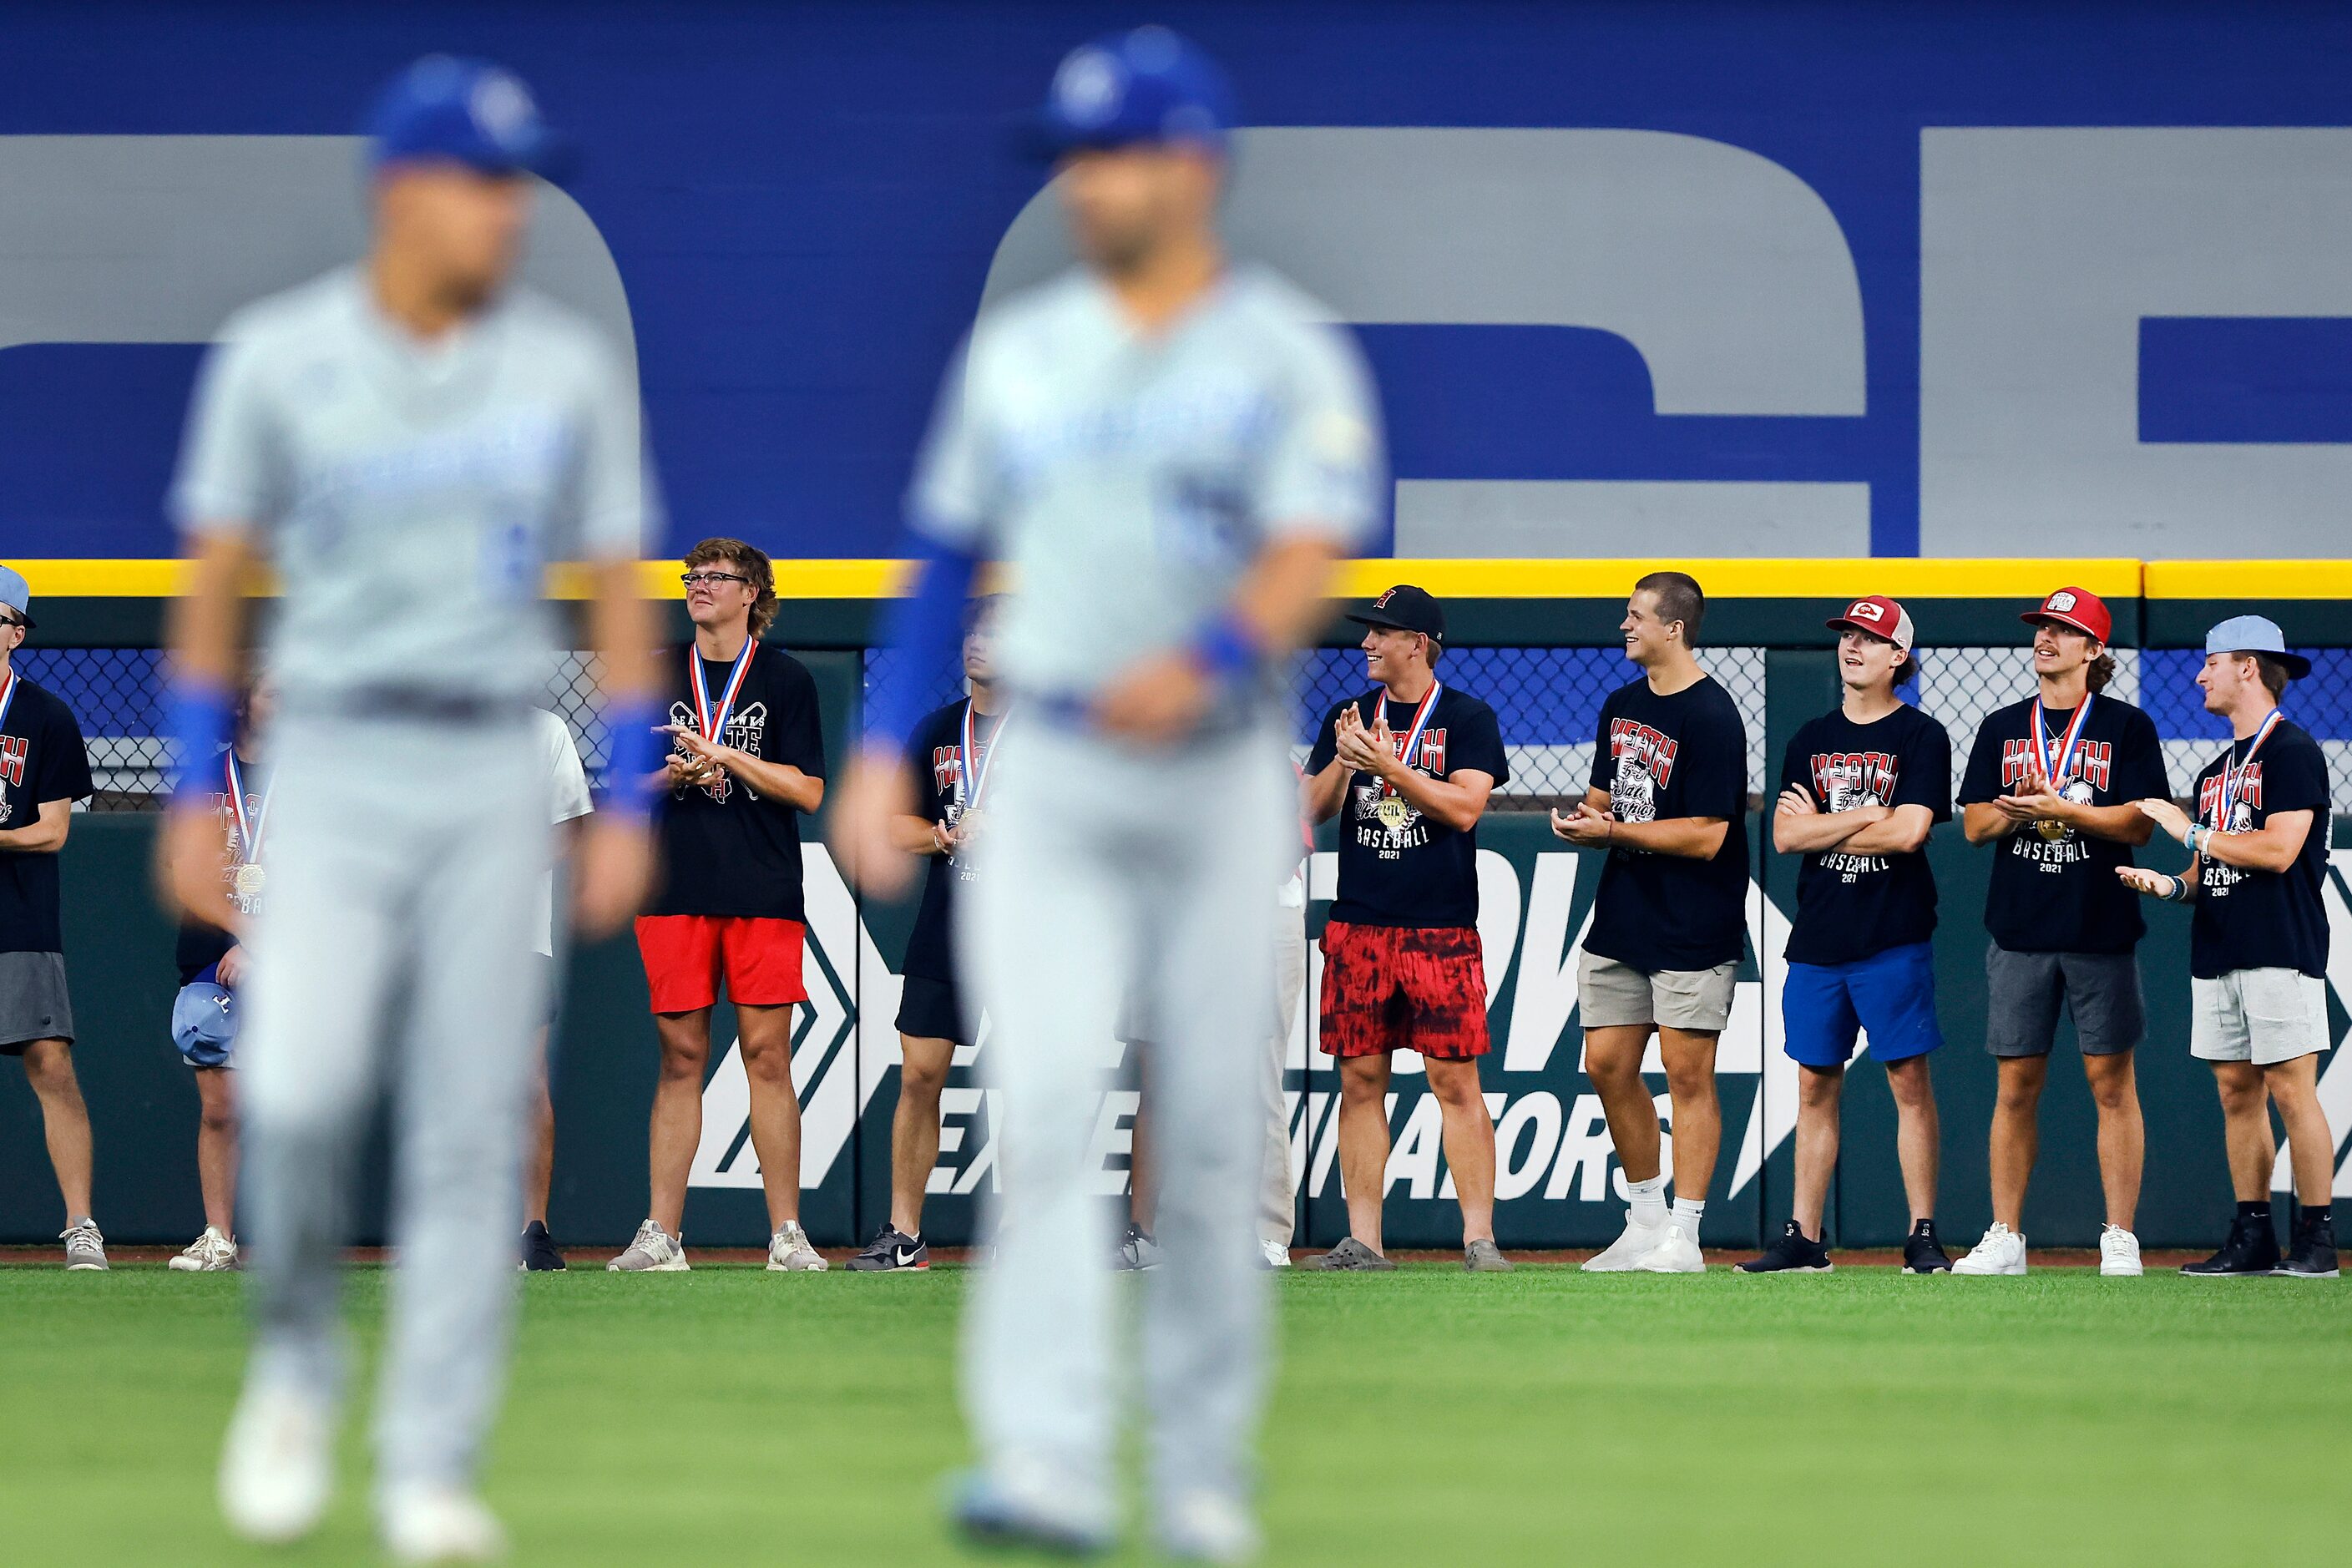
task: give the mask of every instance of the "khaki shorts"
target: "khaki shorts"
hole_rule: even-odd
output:
[[[2325,982],[2284,966],[2230,971],[2216,978],[2192,978],[2191,1053],[2200,1059],[2274,1065],[2326,1050],[2330,1045]]]
[[[1706,970],[1644,972],[1619,961],[1585,952],[1580,954],[1578,998],[1582,1028],[1654,1025],[1694,1032],[1721,1032],[1727,1025],[1736,987],[1737,961],[1727,962]]]

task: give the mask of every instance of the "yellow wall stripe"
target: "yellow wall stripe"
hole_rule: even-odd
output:
[[[2263,600],[2352,600],[2352,561],[2285,560],[2249,561],[2170,561],[2147,563],[2144,569],[2145,596],[2158,599],[2241,599],[2253,601],[2256,608]]]

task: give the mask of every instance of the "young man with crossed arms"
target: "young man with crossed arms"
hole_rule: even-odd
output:
[[[2105,648],[2112,618],[2097,595],[2074,586],[2058,589],[2021,618],[2035,627],[2032,656],[2038,693],[1990,713],[1979,727],[1962,783],[1963,832],[1969,844],[1996,846],[1987,900],[1988,1048],[1999,1062],[1999,1090],[1989,1142],[1993,1222],[1978,1245],[1954,1265],[1955,1275],[2011,1275],[2027,1272],[2021,1209],[2038,1147],[2037,1112],[2062,1005],[2071,1016],[2097,1115],[2097,1152],[2107,1217],[2100,1239],[2102,1274],[2136,1277],[2143,1270],[2133,1226],[2146,1147],[2132,1053],[2145,1034],[2145,1011],[2135,949],[2146,928],[2136,901],[2112,875],[2153,832],[2133,802],[2167,794],[2160,744],[2153,721],[2139,709],[2103,693],[2116,667]]]
[[[1717,1039],[1728,1021],[1744,939],[1748,881],[1746,727],[1732,698],[1694,658],[1706,603],[1697,583],[1680,572],[1654,572],[1638,581],[1621,626],[1627,655],[1645,674],[1608,698],[1601,712],[1591,788],[1571,814],[1552,813],[1554,832],[1580,847],[1608,850],[1580,966],[1579,993],[1588,1071],[1601,1098],[1629,1190],[1630,1213],[1622,1237],[1582,1266],[1591,1271],[1703,1272],[1698,1236],[1722,1131],[1714,1076]],[[1674,1212],[1666,1210],[1659,1120],[1641,1068],[1652,1031],[1658,1036],[1674,1110]]]
[[[683,559],[691,642],[667,655],[671,752],[659,777],[662,883],[635,928],[661,1048],[649,1142],[651,1211],[629,1247],[607,1265],[612,1271],[684,1271],[681,1223],[693,1156],[698,1144],[711,1015],[722,982],[735,1012],[750,1104],[750,1128],[772,1226],[768,1268],[815,1272],[827,1267],[799,1226],[801,1110],[790,1068],[793,1007],[808,999],[803,977],[804,911],[799,815],[816,811],[825,790],[816,687],[803,664],[758,640],[777,614],[772,563],[764,553],[738,539],[702,540]]]
[[[2228,1162],[2238,1208],[2226,1243],[2212,1258],[2183,1267],[2187,1275],[2336,1278],[2339,1272],[2330,1204],[2336,1140],[2316,1091],[2317,1061],[2331,1044],[2326,986],[2329,931],[2323,898],[2331,817],[2326,762],[2315,740],[2280,712],[2277,701],[2290,680],[2308,675],[2309,660],[2286,649],[2279,626],[2262,616],[2240,616],[2211,628],[2198,683],[2207,710],[2231,723],[2233,742],[2197,779],[2194,818],[2166,798],[2141,800],[2137,809],[2192,852],[2189,866],[2178,877],[2126,866],[2117,875],[2139,892],[2191,904],[2192,1054],[2212,1064],[2224,1116]],[[2267,1110],[2273,1102],[2285,1123],[2300,1212],[2286,1258],[2280,1258],[2268,1200],[2276,1154]]]
[[[1306,814],[1317,823],[1340,815],[1339,896],[1323,935],[1321,1047],[1337,1058],[1340,1075],[1339,1155],[1351,1235],[1307,1267],[1332,1270],[1391,1270],[1381,1246],[1385,1169],[1390,1149],[1387,1093],[1393,1051],[1418,1050],[1441,1110],[1444,1150],[1462,1210],[1465,1268],[1475,1273],[1510,1270],[1494,1238],[1495,1137],[1477,1065],[1490,1048],[1477,920],[1476,823],[1508,769],[1493,709],[1434,677],[1445,627],[1442,606],[1421,588],[1400,584],[1349,618],[1368,627],[1361,644],[1377,690],[1338,705],[1326,718],[1307,765]]]
[[[1838,1152],[1840,1096],[1858,1034],[1867,1033],[1870,1053],[1884,1065],[1897,1113],[1897,1150],[1912,1220],[1904,1263],[1915,1274],[1948,1272],[1950,1267],[1933,1229],[1939,1132],[1928,1058],[1943,1042],[1936,1015],[1931,936],[1937,923],[1937,889],[1924,852],[1934,826],[1950,816],[1950,747],[1944,726],[1898,697],[1896,689],[1916,668],[1913,622],[1896,601],[1877,595],[1856,600],[1828,626],[1838,632],[1841,707],[1801,728],[1787,748],[1772,834],[1779,852],[1801,854],[1796,916],[1785,948],[1784,1050],[1800,1067],[1793,1217],[1764,1256],[1738,1266],[1744,1272],[1825,1272],[1833,1268],[1822,1238],[1824,1205]]]
[[[993,643],[998,595],[970,602],[961,658],[969,695],[931,712],[918,724],[908,743],[906,764],[916,783],[918,813],[901,814],[892,826],[897,847],[929,859],[921,899],[903,961],[901,1000],[896,1021],[903,1052],[898,1099],[892,1123],[891,1213],[872,1241],[846,1265],[855,1271],[927,1270],[930,1259],[920,1228],[927,1184],[939,1154],[941,1094],[957,1047],[974,1044],[979,1019],[959,978],[952,941],[953,909],[960,889],[972,878],[971,847],[981,833],[989,763],[1006,719],[1005,698],[995,679]]]

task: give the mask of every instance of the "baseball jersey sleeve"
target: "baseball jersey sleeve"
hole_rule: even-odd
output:
[[[540,727],[546,748],[551,795],[551,824],[560,824],[591,814],[593,805],[584,769],[569,728],[561,716],[538,709]]]
[[[986,554],[996,507],[996,466],[982,405],[985,378],[985,339],[977,331],[961,350],[944,379],[929,431],[919,457],[908,503],[908,525],[926,540],[971,556]]]
[[[1935,822],[1948,821],[1952,815],[1950,749],[1949,734],[1940,721],[1922,713],[1915,726],[1915,736],[1905,754],[1890,804],[1896,806],[1912,805],[1926,805]]]
[[[1268,540],[1305,534],[1329,536],[1344,547],[1363,542],[1380,516],[1384,468],[1372,383],[1353,341],[1340,329],[1314,323],[1304,328],[1293,361],[1287,399],[1277,408],[1270,446],[1259,474],[1254,503],[1259,525]]]
[[[1961,805],[1991,802],[2000,795],[2000,769],[2003,741],[1994,729],[1995,715],[1988,717],[1979,727],[1962,781],[1958,800]]]
[[[586,379],[583,448],[578,477],[577,546],[585,559],[635,561],[644,552],[657,513],[650,461],[645,443],[639,399],[610,353],[601,342],[592,342]]]
[[[198,375],[171,498],[171,510],[184,531],[195,536],[255,529],[266,532],[285,508],[288,490],[285,458],[266,382],[267,355],[254,338],[237,333],[233,323],[223,339],[207,351]]]
[[[86,799],[95,792],[84,740],[73,713],[60,701],[51,705],[44,738],[39,746],[37,775],[33,782],[33,797],[37,805],[56,801]]]

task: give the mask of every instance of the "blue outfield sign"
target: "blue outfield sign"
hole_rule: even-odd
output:
[[[1394,552],[1417,556],[2006,554],[2288,557],[2342,553],[2340,498],[2352,484],[2342,346],[2352,310],[2352,125],[2340,79],[2352,18],[2340,8],[2210,5],[1542,7],[1421,2],[1160,8],[1228,65],[1243,100],[1230,224],[1241,248],[1276,262],[1360,327],[1381,381],[1395,458]],[[1041,275],[1059,258],[1057,221],[1010,137],[1067,47],[1134,16],[1110,6],[934,4],[563,10],[527,5],[18,9],[0,75],[0,556],[150,558],[173,552],[160,506],[199,345],[235,305],[351,255],[364,237],[356,121],[383,79],[415,54],[447,48],[510,63],[586,155],[579,180],[546,195],[529,275],[597,319],[635,355],[677,540],[736,533],[787,559],[888,554],[910,457],[947,358],[983,297]]]

